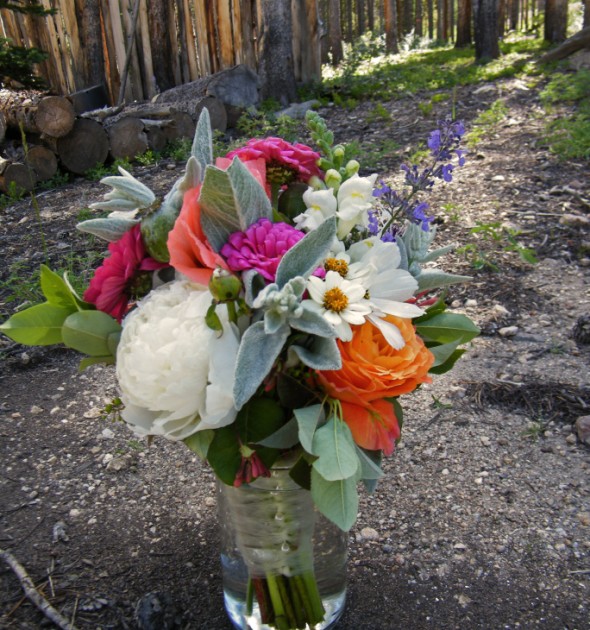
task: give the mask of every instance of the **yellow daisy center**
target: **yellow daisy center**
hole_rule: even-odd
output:
[[[334,288],[327,290],[324,295],[323,302],[324,309],[339,313],[344,311],[348,305],[349,299],[340,288],[334,286]]]
[[[334,258],[327,258],[324,263],[324,267],[326,271],[334,271],[338,273],[341,277],[346,278],[348,271],[348,264],[345,260]]]

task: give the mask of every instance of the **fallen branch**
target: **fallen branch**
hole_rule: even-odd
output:
[[[28,599],[51,621],[56,625],[63,630],[76,630],[75,626],[66,619],[39,593],[30,577],[24,568],[9,551],[4,550],[0,548],[0,558],[6,562],[16,575]]]

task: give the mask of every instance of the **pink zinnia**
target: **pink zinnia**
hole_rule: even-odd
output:
[[[142,239],[139,225],[135,225],[121,237],[118,241],[110,243],[108,247],[110,255],[96,271],[84,295],[84,300],[95,305],[100,310],[110,315],[121,322],[128,309],[130,302],[148,293],[151,288],[151,272],[169,266],[152,259],[147,253]]]
[[[234,232],[220,251],[226,260],[230,271],[242,271],[253,268],[269,281],[274,281],[277,267],[284,253],[304,237],[304,233],[285,223],[272,223],[268,218],[262,218],[253,224],[244,232]]]
[[[227,159],[236,156],[243,161],[263,158],[267,166],[267,181],[282,184],[297,180],[307,182],[313,176],[322,177],[323,173],[316,164],[321,155],[304,144],[291,144],[280,138],[271,137],[264,139],[250,139],[244,147],[234,150],[227,154]]]

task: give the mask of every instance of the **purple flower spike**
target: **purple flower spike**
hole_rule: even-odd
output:
[[[242,232],[236,232],[230,235],[228,241],[220,250],[221,255],[226,259],[230,271],[242,271],[250,269],[254,269],[271,282],[275,281],[276,270],[283,255],[300,240],[304,237],[304,233],[285,223],[272,223],[268,218],[262,218]]]

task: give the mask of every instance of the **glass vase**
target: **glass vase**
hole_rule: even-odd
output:
[[[222,536],[221,560],[225,608],[234,626],[241,629],[261,630],[271,628],[290,630],[297,628],[321,630],[333,627],[343,612],[346,594],[347,534],[316,511],[310,493],[290,479],[288,467],[274,466],[268,478],[260,477],[252,483],[236,487],[218,483],[218,513]]]

